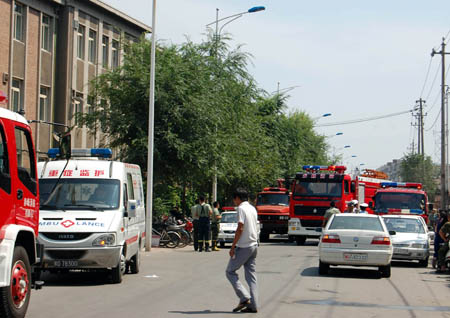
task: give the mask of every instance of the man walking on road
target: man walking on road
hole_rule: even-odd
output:
[[[195,201],[195,205],[191,207],[191,216],[193,220],[193,234],[194,250],[196,251],[198,250],[198,246],[199,226],[199,216],[198,211],[199,201],[197,198]]]
[[[212,209],[210,205],[205,203],[205,199],[202,195],[199,199],[199,204],[197,207],[197,212],[199,216],[199,228],[198,251],[201,252],[205,250],[206,253],[211,251],[209,247],[210,243],[211,226],[210,225],[212,213]]]
[[[257,211],[248,201],[248,194],[246,190],[242,189],[237,189],[233,194],[233,203],[237,205],[238,225],[232,245],[229,253],[230,257],[226,270],[226,275],[239,299],[239,303],[233,312],[249,312],[256,313],[258,310],[258,290],[256,272],[257,240]],[[238,274],[236,272],[243,264],[245,271],[245,278],[250,289],[250,294],[239,280]]]

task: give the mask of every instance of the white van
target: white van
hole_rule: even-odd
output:
[[[139,273],[140,250],[145,244],[145,210],[142,177],[140,167],[137,165],[108,160],[112,153],[110,149],[72,149],[72,159],[38,162],[38,174],[40,191],[39,242],[45,246],[43,266],[51,271],[66,269],[109,269],[113,283],[121,283],[123,274],[128,270],[132,273]],[[59,149],[49,149],[49,158],[57,156]]]

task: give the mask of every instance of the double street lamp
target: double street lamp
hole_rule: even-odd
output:
[[[241,17],[246,14],[258,12],[266,10],[264,6],[256,6],[251,8],[246,11],[235,14],[225,17],[219,19],[219,10],[220,9],[216,8],[216,20],[206,25],[206,27],[215,24],[215,32],[214,36],[215,46],[214,54],[217,55],[218,43],[220,35],[222,31],[225,26]],[[214,171],[212,183],[212,202],[217,201],[217,166],[214,162]],[[226,21],[224,20],[228,20],[222,25],[219,30],[219,22]]]

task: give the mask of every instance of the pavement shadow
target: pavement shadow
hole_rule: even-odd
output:
[[[93,272],[71,271],[64,272],[54,273],[44,272],[41,277],[44,282],[44,287],[63,287],[61,286],[69,287],[73,286],[75,287],[98,286],[103,285],[110,284],[110,277],[108,273],[99,271]]]
[[[312,277],[335,278],[342,278],[365,279],[379,279],[381,278],[380,274],[378,270],[362,268],[335,267],[331,266],[329,270],[327,275],[319,275],[318,271],[318,267],[313,267],[305,268],[300,274],[301,276],[306,277]]]
[[[392,260],[391,263],[392,266],[395,267],[413,268],[419,268],[421,267],[417,261],[408,261]],[[424,266],[423,268],[425,268]]]
[[[230,314],[232,315],[237,314],[241,314],[240,312],[222,311],[204,310],[200,311],[168,311],[168,313],[175,313],[189,315],[193,315],[212,314],[222,314],[220,315],[226,314]]]

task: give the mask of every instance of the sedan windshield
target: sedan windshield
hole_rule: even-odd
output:
[[[257,206],[271,205],[275,205],[288,206],[289,204],[289,195],[285,193],[278,193],[280,194],[272,193],[265,193],[263,194],[259,194],[257,198]]]
[[[340,197],[342,193],[342,183],[340,182],[299,182],[295,184],[294,196],[321,196],[336,197]]]
[[[396,218],[384,218],[384,221],[389,231],[394,231],[402,233],[417,233],[424,234],[425,230],[423,225],[418,219]]]
[[[383,227],[379,219],[374,217],[359,217],[343,216],[335,215],[331,224],[328,229],[331,230],[343,229],[350,230],[365,230],[380,231],[384,231]]]
[[[42,209],[51,210],[59,209],[62,210],[98,210],[117,209],[119,205],[120,184],[119,180],[103,179],[82,179],[68,178],[66,179],[60,179],[57,184],[57,179],[43,179],[39,180],[40,194],[40,205]]]
[[[223,213],[221,216],[221,223],[237,223],[237,213]]]

